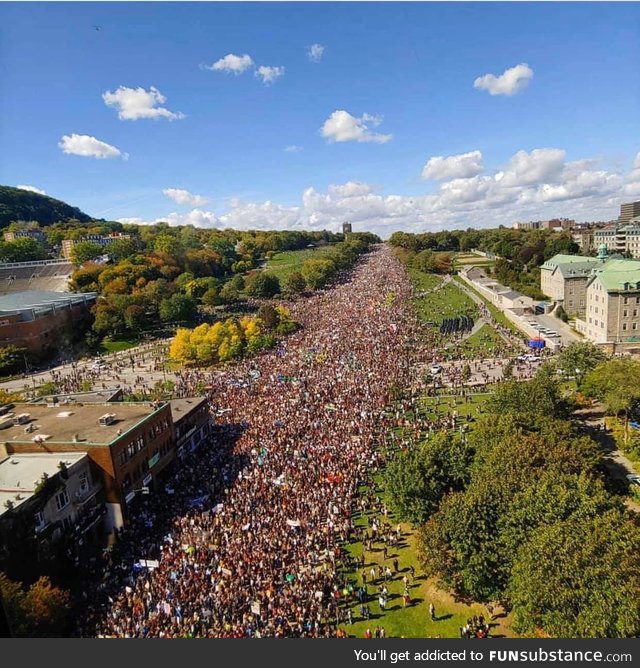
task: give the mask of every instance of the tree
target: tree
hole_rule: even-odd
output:
[[[235,286],[233,280],[231,280],[224,284],[219,294],[220,298],[223,303],[234,303],[240,300],[241,298],[239,290]]]
[[[587,518],[575,517],[543,527],[520,549],[514,562],[508,597],[514,608],[514,627],[519,633],[532,634],[538,630],[555,637],[639,637],[640,629],[640,529],[622,510],[614,509],[605,513]]]
[[[75,265],[78,266],[95,259],[103,255],[104,251],[100,245],[91,241],[80,241],[72,246],[70,253],[70,258]]]
[[[188,321],[192,320],[195,314],[196,308],[195,302],[190,298],[178,293],[162,300],[159,306],[159,315],[161,320],[165,322],[173,322]]]
[[[12,344],[0,347],[0,375],[8,375],[20,369],[24,370],[25,363],[24,360],[24,354],[26,350]]]
[[[137,245],[135,240],[131,238],[116,238],[106,246],[104,252],[109,255],[110,258],[117,262],[118,262],[129,257],[137,252]]]
[[[206,306],[212,307],[218,304],[220,297],[218,290],[214,287],[211,287],[204,292],[201,299],[203,305]]]
[[[331,279],[335,273],[335,265],[331,260],[325,259],[309,259],[304,262],[301,268],[301,272],[306,281],[307,285],[314,290],[324,287]]]
[[[572,343],[559,353],[557,360],[558,365],[567,376],[575,376],[578,387],[580,390],[586,376],[599,365],[603,363],[607,360],[607,356],[603,350],[589,341],[577,341]]]
[[[40,577],[26,592],[21,585],[11,580],[4,574],[0,572],[0,588],[12,633],[16,637],[62,637],[67,630],[70,607],[70,598],[69,593],[53,585],[48,577]]]
[[[258,272],[249,277],[246,287],[246,292],[251,296],[256,297],[271,298],[280,292],[280,284],[279,279],[275,275],[265,272]]]
[[[399,452],[388,465],[384,475],[385,487],[389,494],[392,506],[401,519],[409,521],[416,525],[423,523],[436,511],[443,496],[448,492],[462,489],[468,480],[472,451],[461,438],[447,434],[439,434],[415,448]]]
[[[285,290],[290,293],[299,294],[304,293],[307,287],[306,281],[304,277],[301,272],[295,271],[290,274],[287,278],[285,282]]]
[[[20,237],[11,242],[0,241],[0,261],[5,262],[22,262],[43,259],[47,256],[43,248],[35,239],[27,237]]]
[[[278,324],[279,320],[278,314],[275,308],[269,304],[264,304],[258,309],[257,317],[259,318],[266,330],[274,330]]]

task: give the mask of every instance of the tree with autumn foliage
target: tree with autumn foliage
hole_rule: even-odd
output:
[[[70,609],[70,596],[68,592],[53,585],[48,577],[41,577],[26,590],[21,584],[11,580],[4,574],[0,572],[0,587],[11,632],[14,637],[62,637],[67,635]]]

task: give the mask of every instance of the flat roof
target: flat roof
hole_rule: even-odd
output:
[[[180,417],[187,415],[192,411],[207,401],[206,397],[189,397],[185,398],[173,399],[169,401],[172,413],[174,423],[179,421]]]
[[[80,302],[97,297],[97,293],[93,292],[85,293],[73,293],[37,290],[28,290],[0,296],[0,312],[15,312],[33,308],[51,306],[55,304],[65,305],[71,303]]]
[[[89,456],[85,453],[75,453],[36,453],[14,454],[0,461],[0,515],[6,512],[5,502],[10,501],[15,508],[34,496],[35,490],[44,475],[52,477],[59,473],[59,466],[62,461],[69,469]]]
[[[0,442],[13,443],[33,443],[36,436],[48,436],[43,443],[72,443],[75,435],[83,445],[108,445],[155,413],[161,406],[155,407],[150,403],[139,403],[120,402],[110,403],[61,406],[50,406],[42,404],[16,403],[10,412],[15,416],[24,413],[29,415],[29,422],[0,429]],[[107,426],[100,425],[98,419],[108,413],[115,414],[114,422]],[[33,425],[31,432],[24,432],[29,425]]]

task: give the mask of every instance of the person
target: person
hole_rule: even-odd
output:
[[[367,628],[364,635],[365,638],[370,639],[374,636],[373,635],[370,628]]]
[[[432,621],[435,621],[436,617],[435,612],[435,607],[432,601],[429,605],[429,611],[430,617]]]

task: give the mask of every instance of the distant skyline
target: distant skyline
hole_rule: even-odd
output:
[[[0,183],[48,193],[99,218],[141,223],[157,222],[243,229],[338,229],[348,220],[355,231],[370,230],[386,238],[395,230],[417,231],[510,225],[515,221],[562,215],[582,220],[615,219],[621,203],[640,198],[640,83],[636,74],[640,55],[640,6],[629,3],[0,3]]]

